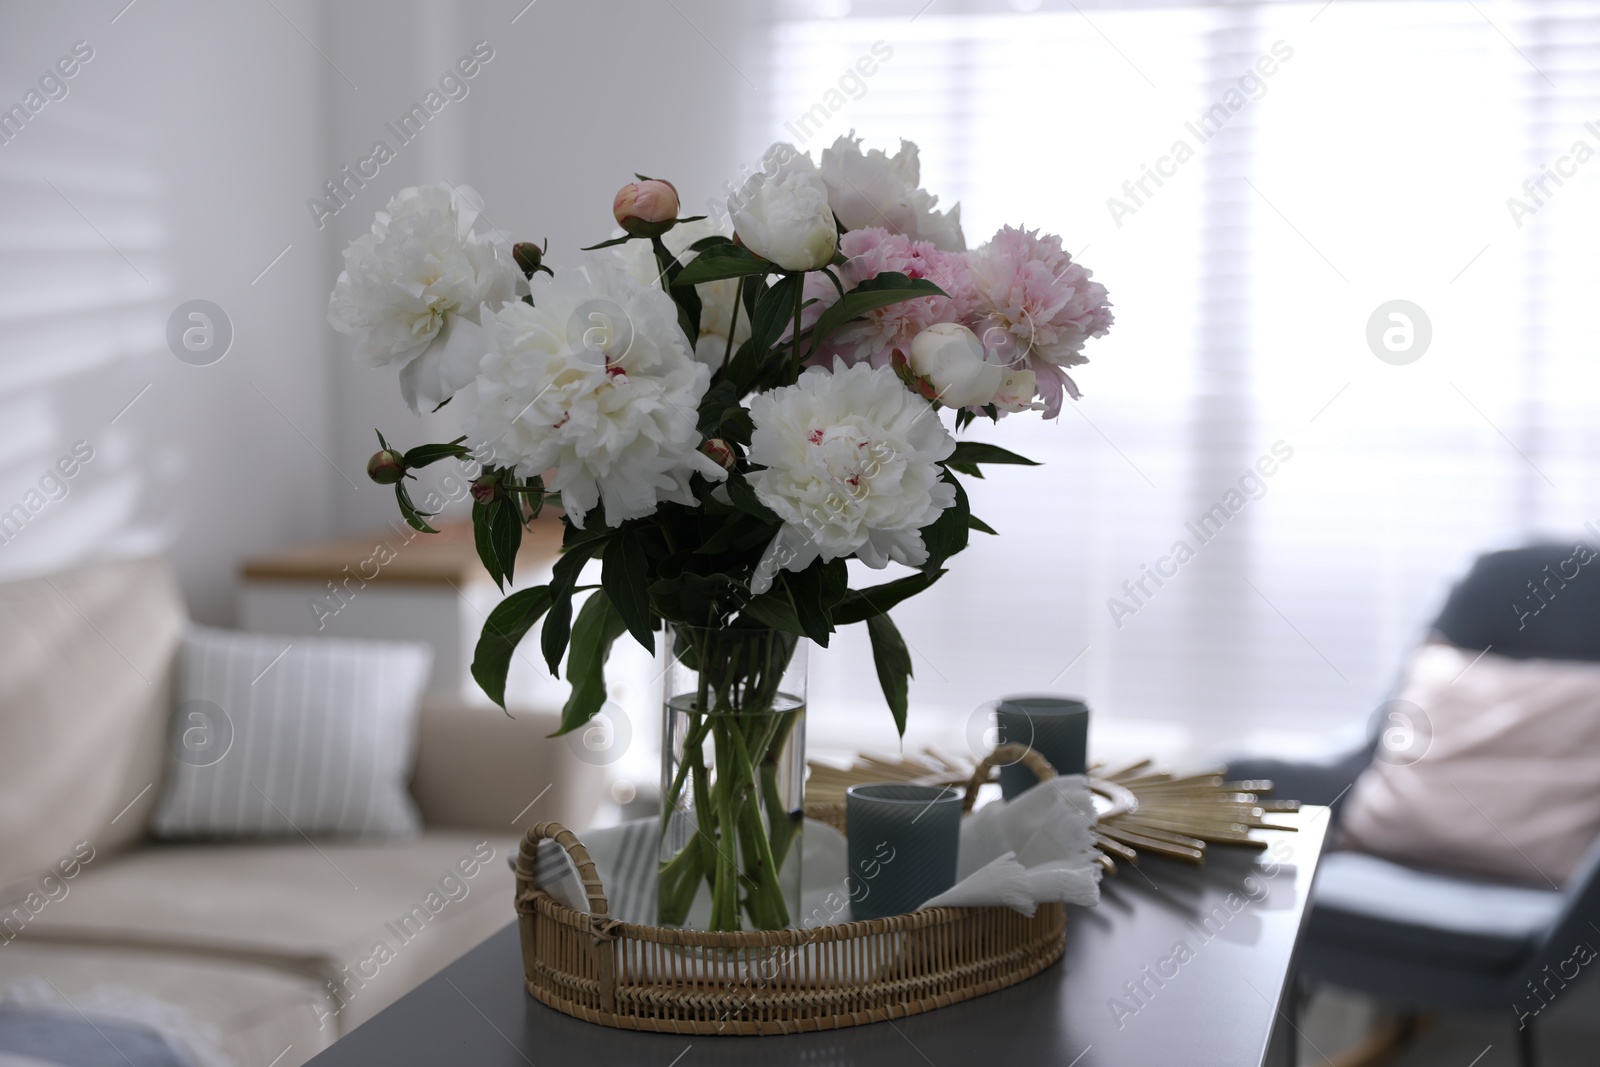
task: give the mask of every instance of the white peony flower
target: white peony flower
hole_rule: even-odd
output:
[[[911,371],[931,383],[941,404],[954,408],[986,405],[992,401],[1006,374],[1001,366],[986,361],[984,345],[968,327],[955,323],[934,323],[919,333],[912,340],[908,361]]]
[[[902,139],[900,151],[892,158],[879,148],[863,153],[853,130],[849,137],[842,136],[821,153],[820,173],[827,186],[830,205],[847,231],[879,226],[918,241],[928,241],[941,251],[961,252],[966,246],[960,223],[960,204],[943,213],[934,210],[938,198],[919,187],[920,169],[917,145]]]
[[[798,152],[792,145],[780,142],[769,147],[759,172],[751,175],[740,188],[728,197],[728,211],[740,240],[751,251],[785,269],[794,271],[818,269],[831,261],[837,246],[837,227],[828,200],[828,190],[809,157]]]
[[[509,303],[485,323],[489,352],[482,360],[477,405],[468,422],[468,435],[488,451],[497,465],[513,466],[525,477],[556,469],[547,486],[560,493],[566,514],[579,528],[594,505],[603,502],[605,522],[611,526],[652,514],[661,501],[696,504],[689,482],[694,472],[719,481],[727,472],[699,451],[696,410],[709,384],[710,370],[690,357],[671,299],[662,291],[639,284],[614,256],[595,255],[553,277],[537,273],[531,284],[533,304]]]
[[[435,407],[474,379],[484,348],[480,319],[486,304],[490,311],[514,298],[521,273],[488,237],[470,232],[483,203],[474,189],[441,184],[403,189],[375,219],[371,232],[355,239],[344,252],[345,266],[330,297],[328,319],[337,330],[357,337],[355,358],[371,367],[400,364],[400,386],[406,403],[415,411],[420,401]]]
[[[761,559],[751,582],[752,592],[766,592],[779,569],[801,570],[820,557],[824,562],[854,554],[872,568],[883,568],[892,560],[916,567],[928,559],[919,531],[955,502],[955,488],[941,479],[938,461],[950,456],[956,444],[928,403],[906,390],[892,370],[836,360],[832,372],[815,366],[801,374],[796,384],[754,396],[750,409],[756,427],[748,459],[765,468],[748,476],[758,498],[785,522]]]
[[[741,309],[736,321],[733,314],[738,290],[738,279],[721,279],[696,285],[695,289],[702,302],[700,329],[694,354],[714,372],[720,368],[728,351],[727,331],[730,323],[737,321],[732,346],[735,351],[750,335],[750,317]],[[719,227],[708,219],[680,223],[661,237],[665,246],[684,263],[692,262],[697,253],[684,254],[690,245],[708,236],[731,236],[731,230]],[[631,274],[644,285],[660,288],[659,267],[648,241],[636,240],[615,247],[614,252],[622,258]]]

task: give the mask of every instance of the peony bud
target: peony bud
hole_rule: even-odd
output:
[[[386,449],[374,453],[367,464],[367,472],[370,479],[379,484],[390,485],[397,483],[407,474],[407,468],[400,453]]]
[[[731,470],[737,462],[737,457],[734,451],[727,441],[722,439],[707,439],[700,447],[700,451],[719,465],[725,470]]]
[[[913,392],[931,402],[937,399],[937,391],[928,380],[919,376],[911,369],[909,361],[903,352],[895,348],[891,354],[891,368],[899,379]]]
[[[937,323],[920,332],[912,341],[909,359],[910,370],[933,385],[939,402],[951,408],[986,405],[991,402],[1006,376],[1003,367],[986,362],[984,346],[970,328],[954,323]]]
[[[471,494],[476,502],[487,505],[501,494],[501,483],[497,477],[490,475],[483,475],[473,481],[470,488]]]
[[[1020,412],[1032,408],[1037,386],[1035,371],[1024,369],[1006,371],[1000,387],[994,395],[992,402],[998,410],[1010,412]]]
[[[652,179],[622,186],[614,198],[613,210],[616,221],[630,235],[641,237],[654,237],[666,232],[675,223],[680,206],[679,199],[674,186],[670,182]]]
[[[752,252],[790,271],[815,270],[828,264],[836,253],[838,237],[837,225],[828,201],[828,189],[808,156],[802,155],[790,145],[779,143],[769,148],[761,171],[751,175],[728,199],[728,209],[735,228],[735,239]]]
[[[547,244],[543,247],[530,242],[520,242],[513,245],[512,252],[514,260],[525,276],[531,278],[533,274],[541,270],[553,274],[550,269],[542,264],[542,257],[547,248]]]

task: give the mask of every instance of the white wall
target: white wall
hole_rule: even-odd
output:
[[[610,234],[609,197],[634,169],[671,177],[695,204],[760,146],[739,143],[743,106],[753,92],[718,51],[743,58],[746,30],[733,0],[579,3],[428,0],[219,4],[180,0],[52,5],[0,1],[0,102],[9,107],[80,39],[95,55],[0,151],[0,507],[38,507],[0,547],[0,581],[107,557],[166,551],[176,562],[195,616],[211,622],[231,621],[238,559],[273,547],[372,527],[392,516],[392,497],[363,478],[374,425],[409,443],[452,430],[448,409],[420,427],[400,403],[391,377],[353,367],[324,315],[341,248],[400,187],[441,178],[474,184],[488,198],[488,218],[515,237],[550,237],[553,258]],[[373,141],[479,39],[495,50],[464,99],[451,103],[320,231],[305,204],[341,166],[368,155]],[[177,305],[200,297],[222,306],[236,331],[230,352],[211,367],[188,366],[167,350],[166,320]],[[40,479],[79,440],[95,457],[61,489]]]
[[[725,0],[664,4],[656,0],[609,0],[603,5],[542,0],[524,10],[523,3],[416,3],[421,39],[391,50],[374,50],[370,40],[395,18],[393,3],[359,0],[334,6],[329,15],[330,38],[349,45],[361,94],[346,94],[332,120],[329,150],[335,165],[368,153],[386,123],[405,110],[480,40],[493,50],[493,57],[470,83],[467,97],[448,104],[330,227],[339,249],[369,226],[372,212],[405,185],[443,180],[473,186],[487,201],[481,228],[498,228],[513,240],[549,241],[554,266],[613,233],[610,198],[637,171],[675,182],[687,207],[697,210],[760,147],[743,136],[745,109],[763,106],[732,64],[750,71],[759,55],[750,47],[749,6]],[[402,406],[389,376],[336,360],[340,412],[337,443],[340,464],[362,464],[374,448],[373,425],[407,444],[456,435],[458,422],[450,408],[420,422]],[[336,494],[338,520],[345,529],[365,529],[393,516],[392,499],[384,493]],[[335,336],[335,347],[347,352],[346,339]]]
[[[112,23],[121,5],[6,5],[0,45],[0,101],[16,102],[75,41],[86,41],[94,55],[68,82],[68,96],[47,104],[0,152],[0,419],[0,510],[41,500],[27,495],[53,461],[81,439],[95,458],[0,548],[0,578],[39,572],[98,557],[167,550],[176,561],[198,616],[219,619],[232,609],[227,579],[239,554],[322,533],[328,528],[330,468],[311,444],[325,448],[329,437],[324,329],[316,317],[319,248],[296,229],[297,194],[317,173],[316,116],[325,91],[321,61],[269,6],[179,3],[137,5]],[[166,319],[178,303],[206,298],[224,308],[236,332],[228,356],[209,368],[182,364],[165,346]],[[316,23],[310,3],[285,0],[282,12],[304,26]],[[297,246],[253,286],[258,273],[292,240]]]

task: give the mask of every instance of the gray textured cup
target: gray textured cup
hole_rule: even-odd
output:
[[[997,744],[1013,743],[1027,745],[1043,756],[1059,774],[1085,774],[1089,708],[1082,700],[1051,696],[1014,696],[1001,699],[996,708]],[[1001,767],[1000,782],[1004,798],[1009,800],[1037,784],[1037,775],[1022,762]]]
[[[847,791],[846,804],[849,867],[847,880],[853,920],[866,920],[906,913],[954,885],[958,858],[962,793],[949,787],[886,783],[854,786]]]

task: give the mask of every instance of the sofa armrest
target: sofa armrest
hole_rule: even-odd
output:
[[[608,793],[605,769],[576,759],[563,741],[548,737],[559,727],[559,715],[553,711],[517,709],[509,716],[498,708],[433,697],[425,698],[419,719],[418,750],[410,789],[429,827],[467,827],[507,833],[520,832],[536,822],[554,819],[578,830],[591,825]]]
[[[1335,806],[1335,814],[1344,794],[1371,760],[1371,745],[1364,745],[1322,761],[1304,762],[1267,758],[1247,758],[1230,761],[1225,772],[1230,780],[1269,779],[1274,782],[1274,796],[1310,804]]]

